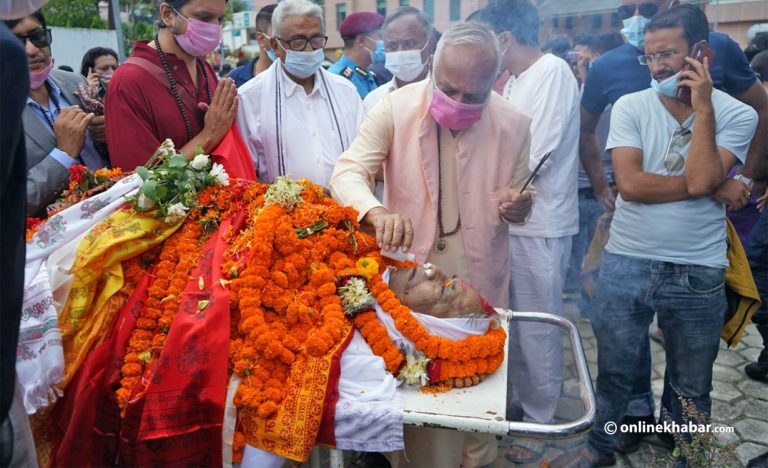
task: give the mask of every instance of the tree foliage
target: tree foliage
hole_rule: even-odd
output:
[[[50,0],[43,9],[47,24],[51,26],[70,27],[100,29],[104,29],[108,26],[99,16],[98,0]]]

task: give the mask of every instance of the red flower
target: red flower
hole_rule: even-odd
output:
[[[75,183],[79,185],[81,183],[86,180],[86,175],[88,171],[87,167],[80,165],[74,165],[69,168],[70,177],[70,181]]]

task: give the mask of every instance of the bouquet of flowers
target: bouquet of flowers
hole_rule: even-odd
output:
[[[171,139],[166,139],[145,166],[136,167],[136,172],[141,178],[143,183],[138,193],[129,199],[136,211],[149,211],[156,210],[156,216],[163,219],[168,224],[176,224],[184,219],[190,208],[194,207],[197,202],[199,193],[209,186],[229,186],[229,176],[221,164],[213,163],[209,155],[202,154],[202,149],[191,161],[177,152]]]

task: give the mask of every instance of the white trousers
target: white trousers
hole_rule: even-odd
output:
[[[497,458],[498,450],[495,436],[488,434],[469,433],[446,429],[422,427],[404,426],[405,451],[389,452],[384,454],[393,468],[475,468],[490,464]]]
[[[524,422],[551,423],[558,405],[562,388],[563,344],[564,335],[560,328],[550,324],[512,321],[510,325],[508,371],[508,384],[511,391],[511,405],[522,408]],[[523,312],[545,312],[562,316],[564,309],[562,296],[572,244],[572,237],[547,238],[510,236],[510,309]]]

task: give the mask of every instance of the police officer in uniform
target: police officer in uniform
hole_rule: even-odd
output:
[[[384,21],[384,17],[376,13],[370,12],[357,12],[346,17],[339,27],[339,31],[344,41],[344,50],[340,60],[330,67],[328,71],[342,76],[348,79],[354,84],[362,99],[378,86],[374,74],[368,69],[373,63],[384,63],[385,54],[383,42],[381,36],[381,27]]]

